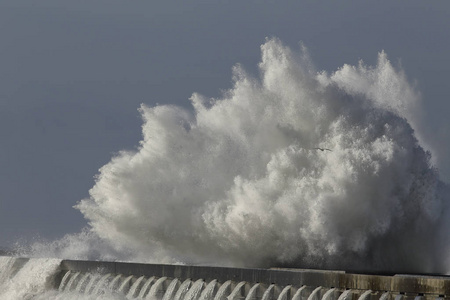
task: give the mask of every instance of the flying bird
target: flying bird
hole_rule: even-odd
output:
[[[314,149],[322,151],[328,151],[332,152],[332,150],[327,148],[312,148]]]

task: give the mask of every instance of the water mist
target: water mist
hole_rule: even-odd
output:
[[[218,99],[209,99],[193,93],[191,110],[169,105],[141,106],[143,138],[137,151],[122,151],[101,168],[89,198],[79,202],[75,207],[81,211],[89,223],[88,231],[53,244],[53,254],[63,253],[74,240],[86,246],[77,255],[82,258],[100,243],[106,245],[99,252],[123,259],[153,262],[179,262],[201,264],[267,267],[276,265],[387,271],[445,272],[449,241],[448,226],[448,187],[440,181],[429,152],[422,147],[418,117],[420,98],[403,73],[392,66],[384,52],[379,53],[377,65],[370,67],[361,62],[358,66],[345,65],[331,74],[314,70],[305,50],[295,53],[276,39],[269,39],[261,46],[262,56],[259,78],[252,77],[239,65],[233,68],[233,87]],[[35,245],[35,249],[42,249],[42,245]]]

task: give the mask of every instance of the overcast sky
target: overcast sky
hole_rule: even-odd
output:
[[[450,92],[448,85],[450,66],[450,2],[444,1],[168,1],[121,1],[115,0],[77,1],[47,0],[34,1],[0,0],[0,245],[8,246],[18,239],[31,240],[40,237],[50,239],[59,238],[66,233],[77,232],[86,224],[80,212],[71,207],[87,195],[100,168],[119,150],[137,148],[141,135],[141,120],[137,109],[142,102],[150,106],[169,103],[190,107],[188,99],[194,91],[209,97],[218,97],[223,89],[231,88],[231,67],[239,62],[250,72],[258,77],[257,64],[260,59],[260,46],[267,37],[275,36],[294,49],[299,49],[300,40],[307,47],[318,70],[334,71],[346,63],[356,65],[361,58],[368,64],[376,63],[377,53],[384,49],[395,66],[402,66],[410,82],[415,82],[423,100],[423,128],[427,141],[437,158],[437,166],[446,180],[450,179],[450,159],[447,148],[450,140]]]

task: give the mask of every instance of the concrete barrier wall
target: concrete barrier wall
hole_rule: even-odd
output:
[[[193,280],[202,279],[206,281],[217,280],[223,282],[229,280],[236,282],[246,281],[250,284],[258,283],[273,284],[280,286],[286,286],[290,285],[298,287],[305,286],[331,288],[336,288],[342,291],[350,289],[363,291],[368,290],[381,293],[386,292],[408,296],[425,296],[429,298],[442,296],[450,297],[450,277],[442,276],[398,275],[389,276],[358,274],[350,274],[343,271],[337,271],[302,269],[253,269],[176,265],[149,264],[114,262],[64,260],[61,264],[61,278],[66,271],[98,273],[108,273],[139,276],[151,276],[175,278],[182,280],[189,278]]]

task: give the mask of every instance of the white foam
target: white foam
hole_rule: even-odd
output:
[[[33,299],[38,295],[40,295],[52,288],[54,278],[59,268],[60,259],[30,259],[22,266],[18,268],[14,274],[9,272],[10,268],[1,268],[0,270],[1,274],[8,274],[5,276],[1,276],[2,280],[0,282],[0,299],[16,300]],[[16,262],[17,258],[5,258],[1,257],[0,261],[8,260],[10,261]]]
[[[234,87],[218,99],[207,99],[195,93],[191,98],[193,110],[172,106],[141,107],[143,137],[138,151],[123,151],[101,168],[89,197],[76,205],[90,223],[89,243],[97,243],[97,235],[106,244],[100,254],[111,253],[128,260],[257,266],[261,267],[278,264],[337,268],[441,272],[446,266],[449,238],[446,221],[448,214],[448,187],[442,183],[430,160],[430,155],[421,145],[414,130],[420,131],[420,98],[402,71],[393,67],[384,52],[380,53],[376,67],[345,65],[334,73],[316,72],[305,54],[293,52],[276,39],[269,39],[261,48],[260,78],[251,77],[239,66],[234,67]],[[87,256],[92,247],[87,246],[79,256]]]

